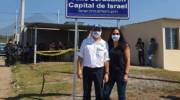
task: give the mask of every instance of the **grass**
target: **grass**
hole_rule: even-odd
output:
[[[154,76],[164,78],[170,80],[179,81],[180,83],[180,72],[173,71],[169,71],[158,68],[148,68],[150,67],[146,68],[142,68],[144,69],[140,68],[134,67],[130,70],[130,73],[140,75],[144,74],[142,75]]]
[[[45,96],[48,100],[49,98],[47,97],[51,97],[51,93],[66,93],[71,91],[72,85],[71,86],[72,80],[68,78],[66,78],[72,75],[73,70],[72,65],[72,63],[40,63],[36,65],[30,64],[26,65],[22,64],[19,64],[15,67],[17,68],[12,68],[12,71],[14,75],[13,79],[15,83],[15,90],[17,95],[21,94],[29,94],[29,96],[32,94],[37,94],[36,98],[42,95],[39,95],[41,90],[43,79],[43,73],[45,73],[45,86],[43,92],[43,94],[49,94],[50,96]],[[27,97],[19,97],[19,99],[23,99],[23,100]],[[66,76],[68,76],[67,77],[63,77]],[[59,94],[57,94],[58,97]],[[54,96],[56,96],[55,94]]]
[[[39,63],[35,65],[33,64],[17,64],[15,68],[12,68],[14,84],[14,89],[17,95],[13,98],[17,98],[19,100],[32,100],[36,99],[41,100],[62,100],[62,97],[70,97],[72,92],[72,85],[73,81],[72,77],[73,69],[73,63],[68,62],[66,63],[62,63],[56,62],[50,63]],[[143,76],[141,75],[150,76],[148,77],[153,76],[167,80],[175,81],[176,82],[180,82],[180,72],[176,72],[168,71],[156,68],[148,68],[132,67],[130,71],[130,75],[136,75]],[[180,85],[178,85],[174,87],[170,86],[165,87],[156,89],[157,88],[150,89],[149,87],[145,87],[143,90],[139,91],[131,89],[127,90],[128,96],[130,100],[137,96],[137,98],[141,98],[140,100],[145,97],[148,96],[154,96],[153,92],[156,93],[169,93],[167,92],[174,93],[180,95]],[[43,73],[45,73],[45,85],[42,96],[40,95],[43,79]],[[78,79],[77,84],[79,93],[82,94],[82,82]],[[134,87],[134,85],[136,84],[130,83],[129,87],[131,88],[131,86]],[[139,86],[136,83],[137,87]],[[157,96],[154,100],[156,100]],[[140,81],[144,81],[140,80],[138,81]]]

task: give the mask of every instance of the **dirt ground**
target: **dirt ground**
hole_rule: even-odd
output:
[[[166,77],[159,77],[155,75],[140,74],[130,73],[127,87],[127,100],[180,100],[180,81],[176,80],[167,79]],[[12,74],[11,69],[8,67],[1,66],[0,69],[0,100],[13,100],[11,99],[2,99],[4,98],[13,97],[13,94],[11,86],[12,78],[11,80]],[[60,95],[58,96],[52,97],[52,99],[51,100],[72,100],[72,91],[68,91],[68,92],[58,94]],[[77,78],[76,87],[77,85],[76,91],[77,89],[76,97],[75,95],[76,100],[82,100],[82,81],[78,79]],[[64,80],[64,81],[68,80],[69,83],[72,83],[72,74],[63,73],[65,74],[63,76],[64,78],[60,80]],[[112,100],[118,100],[117,98],[116,85],[115,85],[111,96]],[[94,88],[93,87],[92,96],[92,100],[95,100]],[[38,100],[36,99],[38,98],[33,99],[33,95],[32,98],[26,100]],[[44,99],[37,99],[39,100],[48,100],[50,99],[42,98]],[[145,67],[137,67],[140,68],[140,69]],[[4,65],[2,64],[0,64],[0,65]],[[25,100],[27,99],[22,99]]]
[[[180,82],[176,81],[171,81],[171,79],[165,79],[160,77],[154,76],[140,75],[130,74],[129,76],[129,80],[127,88],[127,96],[128,100],[180,100],[180,89],[177,88],[180,86]],[[115,98],[114,100],[116,100]]]
[[[127,100],[180,100],[180,81],[178,81],[170,79],[160,77],[153,75],[138,74],[134,74],[130,73],[129,76],[127,88]],[[78,78],[77,82],[78,80],[80,84],[77,84],[77,92],[76,97],[75,95],[76,100],[82,100],[82,83]],[[117,95],[117,89],[115,84],[113,91],[112,90],[111,96],[112,100],[118,100]],[[73,98],[65,96],[60,98],[62,99],[60,100],[69,100]],[[92,91],[92,100],[95,100],[95,96],[94,91]],[[91,89],[93,90],[95,89]],[[141,67],[140,68],[141,70]]]
[[[5,100],[2,98],[6,98],[10,96],[13,96],[13,91],[11,85],[12,79],[12,75],[11,68],[10,67],[6,67],[4,62],[4,58],[2,57],[0,57],[0,100]]]
[[[3,98],[6,98],[13,95],[12,89],[11,86],[11,82],[12,82],[11,78],[12,72],[11,74],[11,69],[9,67],[1,66],[0,69],[0,100],[2,99],[3,100]]]
[[[180,82],[178,81],[171,81],[171,79],[166,79],[161,77],[145,75],[130,74],[129,77],[127,88],[127,100],[180,100]],[[80,80],[77,80],[79,84],[77,84],[77,89],[76,87],[77,92],[76,97],[75,95],[76,100],[82,100],[82,85]],[[111,95],[112,100],[118,100],[117,95],[116,85],[115,85]],[[59,100],[59,99],[64,100],[71,100],[72,98],[73,97],[63,96],[58,99],[55,99],[53,100]],[[92,96],[92,100],[95,100],[94,88],[93,87]]]
[[[142,75],[140,76],[131,74],[129,77],[127,88],[127,100],[180,100],[180,89],[174,89],[174,87],[179,87],[180,83],[180,82],[173,82],[163,79],[162,79],[158,77],[148,76]],[[118,100],[117,95],[116,85],[115,85],[111,95],[111,99],[114,100]],[[76,98],[78,99],[76,100],[82,100],[82,93],[80,94],[78,94]],[[92,93],[93,100],[95,100],[94,90]],[[167,87],[167,91],[166,89]]]

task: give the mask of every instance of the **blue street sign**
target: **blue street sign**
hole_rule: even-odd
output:
[[[66,0],[66,17],[71,18],[96,18],[119,19],[128,19],[129,17],[129,0]]]

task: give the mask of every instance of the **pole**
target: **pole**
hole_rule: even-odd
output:
[[[16,10],[16,18],[15,31],[15,40],[17,43],[18,38],[17,40],[18,28],[18,10]]]
[[[35,27],[35,32],[34,45],[34,64],[36,64],[36,58],[37,46],[37,29]]]
[[[22,33],[24,26],[24,20],[25,6],[25,0],[21,0],[21,4],[20,15],[20,33],[18,34],[22,34]],[[20,39],[19,36],[21,35],[18,35],[18,39],[17,41],[18,43]]]
[[[8,35],[6,31],[6,43],[8,43]]]
[[[117,22],[117,28],[120,29],[120,19],[118,19]]]
[[[73,100],[75,100],[76,92],[76,72],[77,68],[76,63],[77,57],[76,53],[78,48],[77,42],[78,44],[78,20],[76,17],[75,22],[75,32],[74,45],[74,65],[73,70],[74,68],[73,81]]]
[[[57,14],[58,24],[60,24],[60,10],[58,10],[58,16]]]

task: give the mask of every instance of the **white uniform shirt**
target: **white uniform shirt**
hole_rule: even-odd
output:
[[[106,42],[102,39],[100,41],[96,42],[95,41],[92,37],[87,37],[89,38],[84,39],[82,43],[80,49],[80,53],[79,51],[78,56],[80,56],[83,60],[83,66],[89,67],[91,68],[95,68],[104,67],[104,63],[109,60],[108,46]]]

